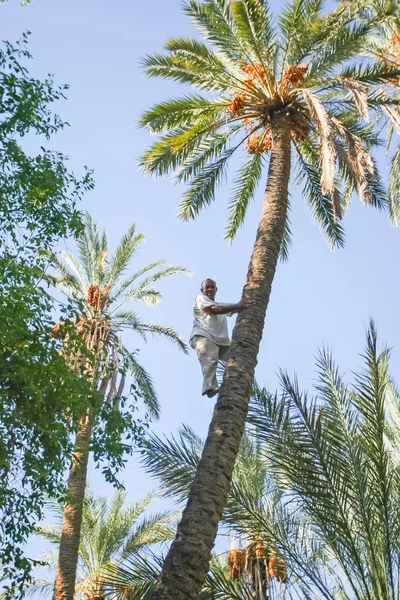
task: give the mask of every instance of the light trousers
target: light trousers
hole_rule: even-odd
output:
[[[191,345],[195,350],[200,363],[203,375],[203,387],[202,391],[203,395],[207,392],[211,391],[218,387],[218,382],[216,376],[218,361],[221,360],[226,361],[229,354],[230,346],[220,346],[214,343],[211,339],[201,336],[194,336],[191,340]]]

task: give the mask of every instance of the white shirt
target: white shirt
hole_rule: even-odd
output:
[[[190,340],[195,336],[202,336],[210,339],[216,344],[222,346],[229,346],[230,344],[227,321],[227,315],[214,315],[204,312],[204,308],[208,306],[223,306],[223,304],[217,303],[203,294],[201,294],[196,297],[194,304],[194,315],[193,328],[191,333]]]

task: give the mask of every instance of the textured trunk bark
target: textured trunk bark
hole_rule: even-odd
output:
[[[243,297],[251,301],[251,307],[239,314],[234,330],[230,354],[226,367],[223,384],[213,415],[204,449],[174,541],[166,558],[153,600],[197,600],[208,571],[211,554],[220,520],[226,503],[234,466],[246,420],[259,347],[262,336],[266,311],[283,237],[287,213],[291,137],[290,124],[284,114],[276,112],[271,115],[272,146],[267,185],[255,243],[249,266]]]
[[[79,548],[81,530],[83,505],[85,494],[90,443],[92,428],[92,419],[84,417],[81,421],[76,437],[75,446],[72,458],[72,465],[69,476],[67,492],[67,500],[64,511],[62,531],[58,563],[54,588],[53,600],[73,600],[75,591],[75,585]]]

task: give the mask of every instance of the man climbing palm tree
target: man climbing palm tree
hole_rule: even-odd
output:
[[[399,209],[398,198],[385,193],[373,156],[373,150],[380,142],[382,107],[397,111],[398,99],[391,83],[399,78],[399,66],[387,68],[381,60],[370,59],[371,40],[379,37],[381,24],[398,18],[397,5],[381,2],[377,13],[375,0],[340,2],[331,14],[322,0],[288,0],[279,14],[273,16],[266,0],[185,0],[184,11],[200,32],[201,38],[175,38],[166,43],[165,52],[144,57],[146,75],[182,82],[185,86],[185,95],[158,103],[142,116],[140,124],[159,137],[140,159],[145,174],[161,177],[173,172],[175,181],[186,184],[178,217],[190,221],[215,200],[217,188],[225,179],[231,165],[238,168],[233,180],[226,237],[232,240],[240,227],[264,175],[265,193],[243,294],[253,305],[238,316],[222,385],[201,459],[176,536],[165,562],[153,600],[197,600],[208,571],[211,552],[226,502],[236,457],[245,423],[270,294],[279,258],[286,257],[290,238],[289,213],[289,180],[295,178],[304,183],[304,195],[332,246],[342,246],[344,241],[341,219],[349,207],[353,192],[357,192],[363,204],[387,209],[396,223]],[[196,93],[188,94],[188,84]]]
[[[203,372],[203,385],[202,396],[206,395],[210,398],[215,396],[219,390],[216,374],[217,366],[219,360],[227,361],[230,345],[227,322],[227,317],[239,312],[248,307],[250,303],[245,299],[236,304],[228,304],[214,303],[217,289],[215,280],[207,279],[201,283],[201,294],[196,297],[194,304],[194,321],[190,340],[190,344],[197,354]]]

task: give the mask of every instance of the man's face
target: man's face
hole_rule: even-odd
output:
[[[202,291],[204,295],[205,295],[212,300],[216,299],[215,298],[216,293],[217,289],[216,284],[213,280],[208,279],[203,282],[202,287]]]

